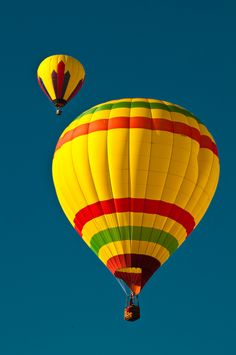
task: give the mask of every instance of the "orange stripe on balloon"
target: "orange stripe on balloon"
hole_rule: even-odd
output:
[[[74,219],[75,228],[81,236],[82,235],[82,231],[85,224],[91,220],[98,217],[103,215],[115,213],[130,212],[139,212],[151,214],[155,214],[170,218],[181,224],[186,230],[188,236],[195,226],[195,222],[193,217],[190,213],[178,206],[174,204],[167,202],[159,200],[155,200],[138,198],[118,198],[116,199],[111,199],[97,202],[87,206],[82,209],[78,211]]]
[[[56,150],[62,147],[66,143],[80,136],[88,134],[93,132],[102,131],[113,129],[124,128],[139,128],[162,131],[165,131],[184,135],[193,139],[199,143],[201,147],[206,148],[212,150],[214,154],[218,155],[216,146],[214,142],[208,137],[200,134],[199,130],[184,123],[169,120],[160,118],[133,117],[113,117],[115,118],[97,120],[89,123],[83,124],[77,127],[70,131],[66,132],[64,136],[60,138],[56,146]]]

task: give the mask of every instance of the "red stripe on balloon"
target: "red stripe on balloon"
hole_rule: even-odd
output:
[[[68,103],[79,91],[82,87],[84,82],[84,79],[81,79],[80,81],[71,94],[67,100]]]
[[[218,155],[216,146],[214,142],[208,137],[200,134],[199,130],[184,123],[172,121],[166,119],[158,118],[134,117],[116,117],[109,119],[102,119],[94,121],[90,123],[83,124],[73,129],[73,136],[70,131],[66,132],[64,136],[60,138],[56,146],[56,150],[60,148],[64,144],[80,136],[99,131],[104,131],[112,129],[125,128],[138,128],[170,132],[183,135],[193,139],[199,143],[201,148],[206,148],[212,150],[214,154]]]
[[[80,210],[76,215],[74,221],[76,229],[80,235],[82,235],[82,231],[85,224],[94,219],[103,215],[115,213],[130,212],[136,212],[159,215],[170,218],[181,224],[186,230],[188,236],[193,229],[195,225],[194,217],[188,212],[180,207],[174,204],[159,200],[155,200],[138,198],[119,198],[117,199],[111,199],[97,202],[93,204],[87,206]]]
[[[64,80],[64,75],[65,65],[63,61],[60,61],[57,66],[57,99],[61,99],[62,97],[63,84]]]
[[[52,100],[47,90],[46,89],[42,80],[39,76],[38,78],[38,82],[40,86],[40,87],[42,90],[50,100],[51,102]]]
[[[212,141],[210,137],[203,135],[201,137],[200,147],[202,148],[206,148],[212,150],[213,153],[218,156],[218,152],[216,144]]]

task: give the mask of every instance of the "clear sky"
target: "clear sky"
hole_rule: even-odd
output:
[[[149,1],[87,1],[21,4],[5,3],[0,16],[1,44],[1,169],[0,304],[0,355],[41,355],[110,354],[210,355],[235,354],[236,311],[235,258],[236,240],[234,224],[235,218],[235,188],[236,176],[234,143],[235,139],[236,64],[236,5],[234,1]],[[122,97],[147,97],[166,100],[180,105],[191,111],[204,122],[216,139],[221,161],[221,175],[218,189],[210,207],[201,223],[185,243],[152,278],[141,294],[141,320],[132,324],[123,321],[124,294],[114,278],[77,235],[63,214],[54,191],[51,174],[51,162],[55,146],[60,133],[79,113],[98,103]],[[78,58],[85,66],[87,77],[81,92],[65,109],[62,117],[56,117],[50,103],[40,90],[36,80],[37,66],[44,57],[56,53],[66,53]]]

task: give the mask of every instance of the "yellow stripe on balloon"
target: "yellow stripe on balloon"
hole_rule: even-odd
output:
[[[141,268],[133,267],[125,267],[127,268],[123,268],[119,269],[119,272],[131,273],[135,274],[134,273],[138,274],[142,273],[142,269]]]
[[[151,256],[156,259],[162,264],[167,260],[170,255],[169,251],[161,245],[158,245],[158,250],[155,251],[155,255],[151,255],[153,251],[157,245],[157,243],[142,241],[136,241],[132,240],[132,242],[125,240],[121,241],[113,242],[105,245],[100,248],[98,256],[101,261],[105,264],[107,264],[108,259],[114,256],[126,254],[139,254]]]

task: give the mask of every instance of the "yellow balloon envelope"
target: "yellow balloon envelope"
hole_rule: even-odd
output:
[[[66,128],[58,142],[53,161],[53,178],[58,198],[65,213],[73,226],[87,244],[112,273],[117,278],[124,281],[134,294],[138,294],[153,274],[185,240],[201,219],[206,211],[215,192],[219,176],[219,161],[215,141],[205,126],[191,113],[179,106],[161,100],[135,98],[110,101],[96,106],[83,113]]]
[[[53,55],[48,57],[42,61],[38,68],[37,74],[38,80],[40,86],[43,91],[58,109],[66,105],[78,92],[81,88],[83,84],[85,77],[85,72],[83,67],[81,63],[76,59],[70,56],[66,55]]]

